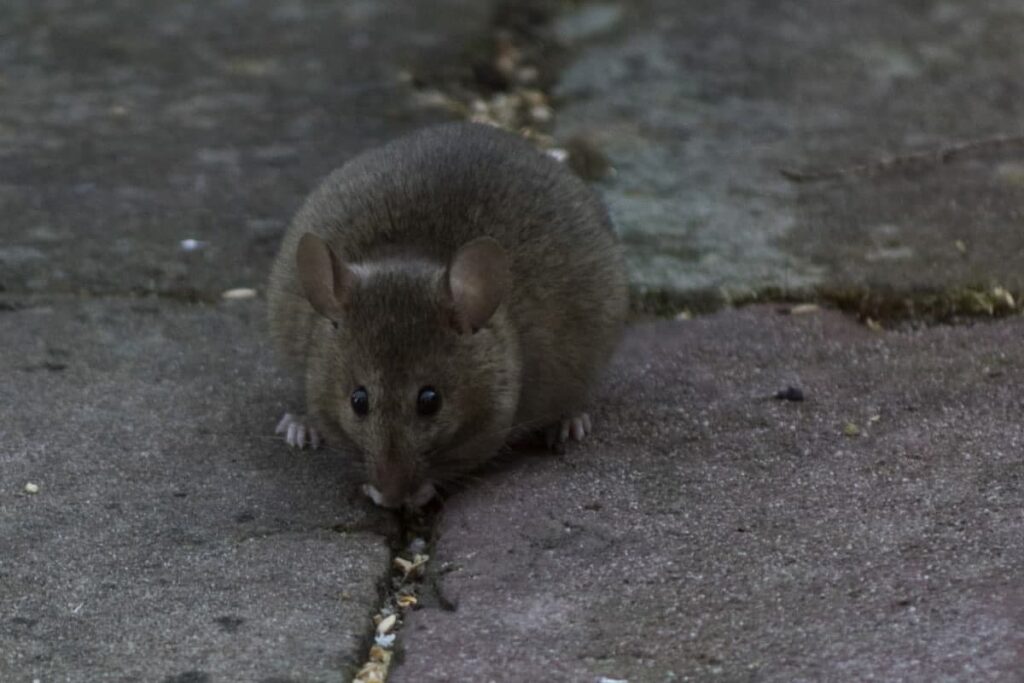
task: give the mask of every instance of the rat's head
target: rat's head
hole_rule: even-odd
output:
[[[432,497],[434,485],[458,478],[494,456],[512,422],[518,397],[518,354],[501,307],[510,282],[504,249],[491,238],[478,238],[460,248],[446,265],[401,258],[348,265],[321,239],[308,233],[301,238],[297,252],[299,277],[304,294],[321,319],[316,323],[307,371],[307,397],[310,411],[330,435],[343,436],[363,452],[375,501],[388,507],[417,506]]]

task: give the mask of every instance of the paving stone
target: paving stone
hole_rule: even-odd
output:
[[[378,1],[213,0],[195,4],[157,2],[66,3],[60,0],[13,0],[0,8],[0,214],[4,217],[0,247],[0,291],[94,293],[158,292],[188,298],[207,298],[233,286],[262,287],[279,238],[300,201],[326,173],[360,151],[449,114],[417,104],[403,73],[413,66],[426,71],[456,59],[489,25],[491,3]],[[195,240],[195,249],[182,248],[184,240]]]
[[[1024,109],[1024,84],[1014,76],[1024,68],[1024,55],[1013,47],[1024,24],[1022,8],[1000,0],[964,4],[907,0],[800,4],[757,0],[643,1],[584,8],[575,22],[562,18],[564,38],[575,39],[572,55],[556,89],[558,137],[585,136],[608,155],[617,173],[600,184],[629,250],[633,281],[639,290],[667,294],[691,305],[781,293],[855,300],[865,293],[905,308],[904,301],[1002,287],[1018,293],[1024,290],[1024,232],[1021,227],[1021,141],[875,173],[855,173],[823,182],[792,182],[779,173],[783,169],[818,171],[849,167],[897,155],[941,150],[951,144],[1017,134]]]
[[[0,546],[0,679],[7,681],[56,680],[337,681],[363,657],[380,583],[387,575],[392,521],[360,498],[356,485],[360,469],[334,451],[296,454],[271,433],[277,416],[297,400],[297,390],[276,372],[264,329],[262,303],[251,299],[206,307],[140,300],[57,300],[0,314]],[[24,490],[30,482],[39,488],[33,495]]]
[[[389,681],[598,681],[600,676],[637,682],[700,680],[799,681],[1020,681],[1024,665],[1024,529],[1024,431],[1019,418],[1024,406],[1024,318],[977,326],[876,333],[837,313],[785,316],[770,308],[750,308],[686,322],[642,325],[631,330],[595,406],[595,438],[562,456],[525,456],[446,502],[431,563],[441,593],[456,609],[426,608],[411,613],[399,639],[404,661]],[[789,385],[803,389],[801,403],[772,398]]]

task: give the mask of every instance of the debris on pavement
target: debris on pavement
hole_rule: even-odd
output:
[[[820,310],[820,306],[818,304],[810,303],[804,303],[793,306],[789,310],[789,314],[794,316],[799,315],[804,315],[816,312]]]
[[[221,296],[226,300],[238,300],[254,298],[256,295],[256,290],[251,288],[233,288],[223,292]]]
[[[786,388],[778,391],[774,394],[774,398],[780,400],[792,401],[797,402],[804,401],[804,393],[799,387],[791,386],[787,386]]]
[[[39,486],[34,483],[30,482],[25,484],[24,489],[26,493],[31,494],[35,494],[39,492]]]
[[[417,595],[418,585],[430,557],[423,552],[427,547],[427,542],[421,535],[415,535],[409,542],[402,554],[397,555],[392,562],[395,572],[392,578],[392,594],[373,618],[374,628],[373,643],[370,648],[367,661],[353,679],[354,683],[384,683],[387,677],[398,632],[402,624],[401,615],[404,610],[415,608],[419,601]],[[425,524],[418,525],[426,528]]]

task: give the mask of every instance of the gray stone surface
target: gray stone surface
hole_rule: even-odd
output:
[[[597,681],[599,676],[638,682],[698,680],[759,681],[1021,681],[1024,670],[1024,458],[1024,343],[1024,318],[991,325],[876,333],[832,312],[788,317],[768,307],[733,311],[689,322],[642,325],[632,329],[596,405],[594,439],[562,457],[526,457],[447,501],[432,561],[442,594],[458,607],[453,612],[436,608],[413,611],[400,637],[404,660],[389,680],[395,683],[464,680],[495,681]],[[770,398],[787,384],[802,387],[807,399],[799,404]]]
[[[358,496],[357,469],[333,451],[297,455],[271,434],[277,416],[297,399],[294,388],[275,372],[264,329],[262,301],[242,301],[208,307],[139,300],[66,300],[0,313],[0,548],[0,680],[337,681],[363,657],[381,580],[387,575],[391,521]],[[30,481],[40,488],[34,496],[23,489]]]
[[[1024,290],[1024,233],[1020,227],[1024,187],[1020,143],[961,155],[944,164],[922,164],[883,173],[851,175],[837,180],[797,183],[784,179],[779,169],[832,169],[906,153],[941,149],[951,143],[1019,133],[1024,107],[1024,54],[1015,48],[1024,24],[1024,11],[1018,3],[994,0],[965,3],[914,0],[802,3],[754,0],[642,0],[630,3],[585,5],[555,25],[574,51],[557,87],[557,136],[586,135],[609,155],[618,173],[601,185],[629,249],[634,281],[640,290],[669,293],[687,303],[779,293],[853,299],[865,293],[895,301],[953,294],[964,288]]]
[[[141,2],[77,3],[54,0],[11,0],[0,7],[0,287],[11,292],[155,292],[187,298],[206,298],[230,286],[261,286],[278,240],[297,205],[323,175],[356,152],[446,115],[416,104],[400,73],[414,64],[422,72],[456,58],[487,26],[491,3],[381,1],[215,0],[193,3]],[[203,248],[188,253],[179,247],[185,238],[200,241]]]

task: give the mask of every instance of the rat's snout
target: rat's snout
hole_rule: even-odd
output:
[[[391,509],[395,509],[403,507],[418,508],[427,503],[437,494],[432,482],[420,479],[412,467],[403,466],[394,461],[383,459],[372,463],[369,481],[364,487],[364,492],[379,506]]]

